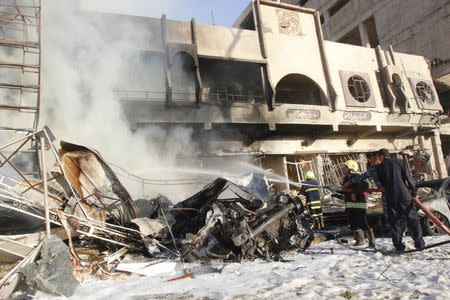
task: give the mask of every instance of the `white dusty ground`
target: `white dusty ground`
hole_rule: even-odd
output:
[[[141,277],[134,275],[123,281],[91,281],[83,284],[70,299],[184,299],[188,298],[225,299],[289,299],[293,298],[310,299],[359,299],[363,298],[374,299],[409,299],[413,298],[440,299],[450,299],[450,244],[420,252],[398,255],[383,255],[379,253],[355,251],[344,248],[335,241],[329,241],[312,245],[306,253],[289,253],[284,256],[292,262],[267,262],[259,260],[254,262],[219,264],[214,266],[223,268],[221,273],[200,274],[194,277],[170,282],[166,281],[182,274],[179,269],[169,274],[149,277]],[[377,239],[378,244],[387,249],[392,247],[389,238]],[[425,238],[428,244],[450,239],[445,236]],[[406,237],[407,248],[412,248],[411,239]],[[198,265],[184,264],[184,268],[194,268]]]

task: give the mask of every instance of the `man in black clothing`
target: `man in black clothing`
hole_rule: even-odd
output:
[[[375,159],[376,171],[377,177],[381,185],[385,190],[386,211],[390,227],[392,240],[395,247],[398,251],[404,251],[405,247],[402,241],[402,230],[400,222],[402,217],[406,218],[408,229],[414,241],[416,249],[422,249],[425,245],[423,238],[422,232],[417,213],[417,209],[412,201],[412,197],[416,197],[417,191],[414,180],[402,160],[394,158],[389,158],[389,152],[385,149],[380,149]]]

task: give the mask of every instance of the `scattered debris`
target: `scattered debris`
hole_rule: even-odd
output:
[[[218,178],[184,201],[174,204],[162,194],[155,198],[133,200],[112,170],[96,151],[80,145],[63,142],[59,151],[52,145],[46,133],[46,146],[54,155],[54,164],[45,182],[21,174],[9,157],[3,162],[10,164],[22,180],[0,177],[0,226],[0,248],[0,252],[12,254],[7,257],[10,261],[22,259],[0,282],[0,299],[11,296],[25,277],[28,291],[36,288],[50,294],[70,296],[81,282],[95,278],[120,280],[131,274],[146,276],[172,276],[166,281],[174,281],[209,273],[221,273],[223,267],[214,266],[209,262],[238,262],[245,260],[263,259],[284,262],[283,253],[292,250],[299,252],[305,251],[314,240],[313,221],[302,200],[293,193],[281,192],[272,189],[264,175],[253,173],[241,178]],[[46,217],[44,201],[44,190],[48,190],[49,210]],[[51,224],[51,236],[44,239],[46,222]],[[185,262],[197,262],[203,265],[185,267]],[[326,237],[319,234],[317,241],[323,241]],[[40,132],[33,132],[27,138],[37,136]]]
[[[174,281],[187,278],[194,278],[194,273],[188,273],[174,278],[172,278],[166,281],[169,282]]]
[[[34,248],[31,252],[3,277],[0,281],[0,299],[6,299],[10,298],[13,293],[16,289],[18,285],[20,280],[22,279],[19,273],[20,270],[33,262],[39,254],[42,246],[42,241],[38,246]]]
[[[104,221],[104,214],[107,213],[109,218],[119,225],[124,225],[132,219],[140,217],[128,191],[123,186],[111,168],[108,166],[99,153],[86,147],[62,141],[59,153],[61,164],[69,184],[81,201],[71,207],[71,211],[67,210],[67,212],[78,215],[78,209],[88,211],[99,220]],[[79,208],[78,205],[83,207]]]
[[[164,259],[160,260],[142,259],[142,258],[137,260],[128,258],[119,263],[117,270],[125,272],[137,274],[147,276],[152,276],[166,274],[172,274],[177,272],[181,270],[181,264],[182,263]]]
[[[71,254],[68,248],[61,239],[55,236],[51,236],[44,239],[43,241],[40,259],[35,262],[37,263],[30,263],[20,271],[26,278],[28,285],[36,285],[38,289],[51,294],[58,295],[71,296],[79,285],[79,284],[73,274],[73,270],[71,262]]]
[[[358,293],[354,291],[350,290],[346,290],[346,291],[341,293],[340,296],[346,299],[354,299],[358,298]]]
[[[414,144],[406,147],[400,152],[405,158],[410,168],[413,178],[418,182],[429,180],[434,178],[433,170],[430,163],[431,154],[428,150],[421,147],[418,145]]]

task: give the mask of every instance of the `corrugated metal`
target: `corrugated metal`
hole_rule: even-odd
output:
[[[130,221],[131,219],[139,217],[137,210],[128,192],[123,186],[115,174],[100,155],[99,153],[94,150],[82,146],[69,143],[62,141],[60,155],[62,166],[67,177],[74,190],[82,200],[82,202],[107,211],[113,217],[122,223]]]

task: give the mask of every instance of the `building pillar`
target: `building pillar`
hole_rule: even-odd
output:
[[[447,171],[445,166],[446,166],[442,149],[442,145],[439,130],[435,129],[431,138],[431,140],[433,151],[433,155],[438,176],[438,178],[443,178],[448,176]]]
[[[358,25],[361,41],[361,45],[364,47],[369,47],[370,49],[370,44],[369,35],[367,29],[367,28],[364,22],[363,22]]]
[[[324,39],[328,39],[329,34],[328,33],[328,27],[330,16],[330,14],[328,10],[325,10],[322,14],[324,22],[323,21],[322,27],[324,38]]]
[[[323,166],[323,159],[322,155],[318,155],[313,159],[316,171],[315,174],[317,179],[321,185],[323,185],[325,184],[323,178],[324,173]]]
[[[367,158],[365,153],[360,153],[358,158],[360,166],[361,167],[360,172],[365,172],[367,169]]]
[[[288,173],[287,160],[286,156],[283,156],[283,172],[284,170],[285,179],[286,191],[288,191],[290,190],[289,177]]]

